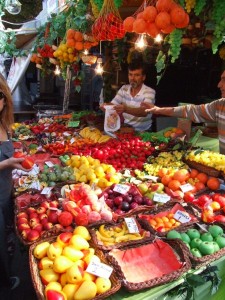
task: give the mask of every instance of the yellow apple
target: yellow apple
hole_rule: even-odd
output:
[[[40,273],[41,281],[46,285],[51,282],[57,282],[59,278],[59,274],[57,273],[52,269],[42,269],[44,270],[40,270]]]
[[[72,236],[70,240],[70,244],[73,245],[74,248],[78,250],[84,250],[89,248],[89,243],[81,236],[76,234]]]
[[[74,283],[76,284],[81,282],[83,278],[83,270],[82,268],[78,266],[73,264],[71,267],[66,270],[67,281],[70,283]]]
[[[80,286],[76,292],[75,292],[74,296],[74,300],[87,300],[91,299],[95,297],[97,293],[97,289],[96,284],[92,281],[84,281]]]
[[[111,290],[111,283],[110,279],[101,277],[98,277],[95,282],[95,283],[97,287],[97,294],[101,294],[109,290],[110,288]]]
[[[57,257],[56,257],[53,263],[53,270],[58,273],[64,273],[67,269],[73,265],[73,261],[72,261],[68,258],[65,256],[61,255]]]
[[[47,249],[49,248],[50,244],[49,242],[43,242],[39,244],[34,248],[33,255],[36,257],[34,258],[41,259],[47,255]]]
[[[78,290],[79,286],[79,284],[73,284],[69,283],[65,285],[62,290],[65,294],[67,296],[67,300],[74,300],[74,295],[77,290]]]
[[[86,240],[90,240],[91,238],[90,234],[88,230],[85,226],[78,226],[74,229],[73,234],[78,235],[80,235],[82,237]]]
[[[82,251],[76,249],[71,245],[69,246],[67,246],[63,249],[62,254],[63,255],[65,256],[74,262],[78,260],[79,260],[84,257],[84,255]]]
[[[58,282],[50,282],[45,288],[45,294],[47,290],[50,289],[60,291],[62,290],[62,287],[60,283]]]
[[[56,257],[61,255],[63,249],[61,245],[57,242],[52,242],[54,243],[51,243],[47,250],[47,255],[49,259],[54,260]]]

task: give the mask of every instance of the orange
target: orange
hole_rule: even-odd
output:
[[[155,22],[156,26],[160,29],[163,29],[169,26],[170,24],[170,17],[169,13],[168,13],[164,11],[163,12],[159,12],[156,17]]]
[[[74,38],[67,38],[66,45],[69,47],[74,47],[76,42],[75,42]]]
[[[168,169],[166,168],[161,168],[158,172],[158,176],[160,177],[164,177],[163,176],[168,174]]]
[[[206,183],[208,179],[208,175],[204,173],[200,172],[202,173],[199,173],[196,177],[199,181],[205,184],[206,184]]]
[[[75,46],[75,49],[79,51],[82,50],[83,50],[83,43],[81,42],[76,42],[74,48]]]
[[[205,184],[199,181],[200,182],[196,182],[195,185],[196,190],[199,191],[205,188]]]
[[[144,9],[143,14],[143,19],[146,21],[150,22],[154,22],[157,15],[157,11],[155,7],[153,6],[148,6]]]
[[[207,182],[207,187],[212,190],[218,190],[220,186],[220,182],[218,178],[214,177],[210,177]]]
[[[144,19],[140,18],[139,18],[135,20],[133,24],[133,31],[137,33],[144,33],[146,30],[146,23]]]
[[[170,11],[171,7],[172,7],[173,1],[171,0],[158,0],[156,3],[156,8],[158,12],[163,11]]]
[[[197,178],[195,177],[199,174],[198,170],[194,169],[191,169],[190,176],[190,178]]]
[[[132,32],[133,30],[133,24],[135,20],[135,18],[131,16],[127,17],[123,22],[124,28],[124,30],[128,32]]]
[[[170,181],[168,185],[169,188],[173,191],[175,191],[179,189],[181,184],[178,180],[174,180],[174,179]]]
[[[83,40],[83,34],[81,32],[77,31],[76,31],[74,35],[74,38],[76,42],[82,42]]]
[[[143,12],[141,12],[137,14],[136,19],[143,19]]]
[[[173,178],[169,175],[164,175],[161,179],[161,183],[162,183],[166,186],[168,186],[169,183],[172,179]]]
[[[74,38],[75,30],[71,29],[68,29],[66,33],[66,35],[67,39]]]
[[[173,179],[177,180],[181,183],[185,182],[188,178],[190,176],[188,176],[189,174],[187,170],[185,169],[182,169],[178,170],[174,173],[173,178]]]
[[[146,33],[152,37],[153,38],[154,38],[160,33],[160,29],[158,28],[157,27],[155,23],[156,22],[147,22],[146,25],[147,23],[146,29]],[[164,135],[165,137],[169,137],[171,135],[165,136],[165,133]]]

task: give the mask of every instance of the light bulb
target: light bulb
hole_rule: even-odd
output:
[[[84,55],[88,55],[89,53],[90,52],[86,49],[83,51]]]
[[[163,35],[158,34],[157,35],[154,39],[155,42],[157,43],[161,43],[163,39],[162,36]]]
[[[56,65],[56,67],[54,71],[54,74],[57,76],[61,74],[61,73],[60,69],[58,65]]]
[[[97,61],[97,65],[95,69],[96,74],[101,75],[102,75],[104,70],[103,69],[102,62],[102,58],[98,58]]]
[[[17,0],[6,0],[5,3],[5,9],[11,14],[15,15],[20,13],[21,11],[21,3]]]
[[[146,49],[148,45],[145,34],[140,34],[138,38],[135,43],[135,49],[139,51],[142,51]]]

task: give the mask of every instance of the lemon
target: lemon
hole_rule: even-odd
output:
[[[100,178],[98,182],[98,185],[99,187],[104,189],[105,188],[108,186],[108,180],[104,178]]]
[[[119,183],[120,181],[120,176],[117,174],[115,174],[111,176],[109,181],[113,183]]]

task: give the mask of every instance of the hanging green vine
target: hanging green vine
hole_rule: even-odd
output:
[[[176,29],[170,33],[168,37],[168,42],[170,46],[168,53],[168,54],[171,58],[171,62],[174,63],[176,61],[180,54],[182,41],[183,32],[185,32],[181,29]]]
[[[213,2],[212,13],[212,20],[213,20],[215,24],[213,41],[212,42],[212,50],[214,54],[216,53],[220,44],[225,41],[225,34],[224,36],[225,30],[225,1],[218,0],[214,0]]]
[[[99,11],[100,11],[103,5],[104,0],[92,0],[93,3],[94,1],[94,3],[97,7]],[[122,5],[123,0],[114,0],[114,3],[117,9],[118,8]]]
[[[203,10],[206,5],[206,2],[208,1],[204,0],[196,0],[196,3],[194,8],[194,12],[196,16],[200,16],[199,15]]]

